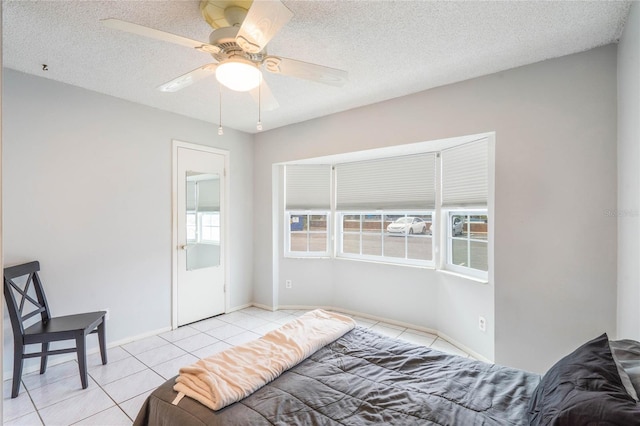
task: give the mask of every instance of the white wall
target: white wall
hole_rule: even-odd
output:
[[[3,100],[4,248],[5,266],[36,259],[41,262],[43,280],[53,314],[58,315],[109,308],[111,319],[107,324],[108,342],[114,342],[169,327],[171,320],[171,145],[173,139],[230,150],[231,215],[230,220],[230,308],[250,303],[252,295],[252,191],[253,139],[251,135],[229,130],[220,138],[214,125],[10,70],[5,70]],[[11,370],[12,338],[9,322],[6,317],[4,345],[5,373]]]
[[[640,340],[640,161],[640,4],[633,2],[618,49],[618,203],[617,208],[618,224],[618,337]]]
[[[5,71],[3,102],[4,243],[6,264],[40,258],[54,314],[110,307],[109,340],[114,341],[166,327],[170,324],[170,146],[172,138],[231,150],[232,220],[231,307],[254,301],[263,305],[329,304],[437,329],[486,356],[493,357],[494,337],[477,332],[477,315],[484,313],[495,328],[495,361],[540,372],[579,343],[603,331],[615,334],[616,310],[616,219],[603,213],[616,207],[616,47],[609,46],[436,89],[256,135],[254,147],[251,136],[229,130],[219,139],[212,125],[12,71]],[[425,270],[347,261],[283,260],[274,248],[272,224],[272,163],[484,132],[496,131],[495,281],[483,285]],[[5,364],[10,367],[10,335],[5,324]],[[294,279],[294,289],[284,290],[284,278]],[[637,22],[637,6],[630,17]]]
[[[616,46],[608,46],[503,72],[364,107],[257,135],[254,153],[255,301],[266,305],[305,304],[319,296],[332,305],[434,328],[497,362],[543,373],[551,364],[580,343],[604,331],[616,332],[616,221],[602,212],[616,207]],[[494,281],[484,285],[425,270],[342,260],[285,260],[272,250],[272,163],[485,132],[496,131],[495,222],[495,260]],[[491,331],[484,335],[477,330],[477,315],[485,314]],[[294,279],[294,289],[284,290],[284,279]],[[277,275],[274,283],[272,261]]]
[[[0,270],[4,269],[2,252],[3,254],[2,240],[3,238],[2,227],[2,163],[2,109],[1,105],[2,101],[2,89],[1,85],[3,78],[2,55],[2,7],[0,7]],[[4,314],[0,318],[0,342],[2,342],[4,338],[3,326]],[[3,401],[0,401],[0,418],[3,418]],[[3,362],[3,354],[0,350],[0,366]],[[4,296],[2,293],[0,300],[4,307]]]

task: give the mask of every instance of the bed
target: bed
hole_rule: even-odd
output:
[[[606,334],[585,344],[559,362],[544,377],[528,372],[447,354],[421,346],[385,337],[364,328],[356,327],[243,399],[217,411],[211,409],[186,396],[176,405],[172,404],[178,393],[173,390],[175,379],[169,380],[148,396],[133,425],[366,425],[379,424],[402,425],[476,425],[581,424],[580,419],[594,419],[594,417],[575,417],[576,409],[584,415],[606,416],[599,424],[640,425],[640,406],[628,392],[618,372],[621,365],[613,360]],[[588,368],[576,375],[575,364],[593,364],[597,374]],[[626,356],[632,361],[640,358],[640,345],[632,346],[639,353]],[[587,399],[583,394],[584,386],[593,394]],[[568,401],[578,401],[580,405],[565,407]],[[606,409],[613,400],[613,414]],[[566,381],[579,384],[578,391]],[[581,379],[580,374],[585,374],[589,379]]]

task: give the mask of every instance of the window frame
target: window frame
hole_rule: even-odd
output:
[[[197,244],[220,245],[221,231],[220,218],[221,216],[219,211],[202,211],[190,210],[186,212],[187,219],[190,217],[194,217],[195,224],[191,225],[187,222],[187,244]],[[203,219],[205,215],[218,216],[218,226],[206,226],[208,228],[217,228],[219,237],[218,240],[204,239],[204,231],[205,225],[203,223]],[[189,238],[189,228],[194,228],[195,238]]]
[[[433,227],[435,223],[435,210],[377,210],[375,211],[349,210],[343,211],[336,211],[336,232],[337,236],[336,251],[335,257],[345,259],[383,263],[435,268],[435,237],[433,234]],[[404,258],[388,256],[384,256],[384,243],[385,237],[391,235],[384,226],[386,216],[417,217],[431,215],[431,222],[430,233],[423,235],[412,235],[406,234],[397,236],[404,239],[405,245]],[[380,234],[381,242],[381,255],[362,254],[363,248],[363,236],[362,217],[372,215],[381,216],[381,230]],[[408,240],[410,238],[431,238],[431,260],[412,259],[408,258]],[[356,235],[360,235],[360,253],[346,253],[344,250],[344,234]],[[345,231],[343,218],[350,215],[359,215],[361,218],[359,231]]]
[[[332,227],[332,214],[330,210],[285,210],[285,217],[284,227],[285,235],[285,243],[284,258],[326,258],[331,257]],[[326,217],[327,226],[325,231],[313,231],[308,228],[305,232],[307,236],[307,251],[295,251],[291,249],[291,236],[292,232],[297,233],[300,231],[291,231],[291,216],[304,216],[308,217],[313,216],[322,215]],[[321,234],[326,234],[326,244],[325,251],[309,251],[310,245],[310,234]]]
[[[274,226],[279,227],[283,216],[287,222],[282,227],[285,240],[282,245],[281,256],[292,258],[323,258],[364,261],[382,264],[420,267],[454,275],[481,283],[487,283],[493,280],[494,220],[495,144],[495,132],[389,147],[371,155],[367,150],[278,164],[284,166],[284,209],[273,210],[280,219],[274,218]],[[431,235],[432,260],[419,265],[415,265],[400,258],[344,253],[343,222],[342,215],[390,214],[423,211],[420,207],[406,205],[359,205],[352,203],[340,206],[338,202],[337,179],[338,169],[342,164],[430,153],[435,154],[435,205],[425,206],[424,211],[430,213],[432,218]],[[486,200],[479,199],[443,200],[443,156],[452,149],[475,143],[486,143]],[[452,257],[449,253],[449,240],[450,226],[449,211],[464,211],[478,212],[487,217],[487,239],[481,241],[487,244],[487,271],[472,269],[451,264]],[[330,183],[330,206],[287,206],[286,169],[290,164],[322,164],[331,166]],[[317,212],[327,215],[328,228],[327,241],[330,249],[325,255],[317,252],[290,252],[289,213],[295,212]],[[476,185],[481,179],[471,178],[470,185]],[[372,252],[377,252],[377,247],[373,246]],[[405,257],[409,253],[405,247]],[[384,254],[384,245],[380,252]]]
[[[441,221],[446,228],[443,233],[446,247],[445,256],[442,267],[443,270],[448,271],[482,280],[484,281],[488,280],[488,272],[475,268],[453,264],[453,240],[463,240],[469,242],[468,254],[468,258],[470,264],[470,242],[478,242],[486,244],[487,248],[487,268],[489,268],[490,229],[487,230],[487,238],[483,240],[471,238],[471,232],[468,231],[466,238],[457,237],[453,235],[453,216],[466,216],[467,218],[478,215],[487,217],[487,227],[489,227],[490,217],[488,207],[471,207],[469,208],[452,208],[442,209],[442,217],[447,219]]]
[[[221,236],[220,211],[201,211],[197,213],[197,219],[199,227],[201,231],[200,239],[199,243],[205,244],[216,245],[220,245]],[[204,236],[205,232],[205,228],[211,229],[214,234],[216,233],[213,229],[217,229],[217,232],[218,239],[205,239]],[[217,218],[217,225],[205,225],[204,223],[205,215],[213,218]]]

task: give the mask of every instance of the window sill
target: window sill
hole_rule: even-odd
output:
[[[479,283],[484,284],[489,284],[489,280],[488,279],[475,277],[457,272],[450,271],[448,270],[438,269],[437,271],[444,274],[453,276],[465,279]]]
[[[303,255],[285,254],[283,257],[286,259],[331,259],[333,258],[329,255],[324,254],[320,255]]]
[[[386,262],[381,260],[365,259],[352,257],[336,256],[334,260],[345,261],[353,261],[358,262],[371,263],[379,265],[384,265],[400,267],[405,267],[431,270],[435,270],[434,265],[420,265],[408,263],[390,262]]]

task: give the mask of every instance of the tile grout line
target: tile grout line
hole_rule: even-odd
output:
[[[104,388],[101,384],[97,382],[95,378],[92,377],[100,389],[109,397],[125,416],[133,422],[136,419],[132,419],[120,405],[120,403],[116,402],[113,398]],[[148,369],[152,371],[159,376],[164,379],[164,377],[158,373],[149,366],[139,359],[133,354],[129,351],[124,348],[120,345],[119,347],[127,353],[133,358],[140,362],[142,364]],[[114,407],[108,407],[106,409],[93,414],[74,423],[74,424],[110,409]],[[134,374],[144,371],[143,370],[136,372],[129,375],[105,384],[106,385],[113,383],[124,378],[129,377]],[[141,395],[146,391],[125,400],[122,403],[126,402]]]
[[[21,377],[21,383],[25,390],[32,404],[36,414],[39,418],[42,424],[45,425],[45,423],[40,413],[38,408],[32,398],[29,391],[24,383],[24,381]],[[27,415],[31,413],[26,414]],[[20,416],[23,417],[25,416]]]
[[[106,394],[108,398],[112,400],[115,405],[116,406],[122,411],[125,416],[133,421],[128,415],[120,406],[103,387],[96,379],[91,376],[91,373],[88,373],[92,378],[99,388]],[[98,414],[109,409],[113,408],[114,407],[109,407],[104,410],[100,411],[89,416],[74,423],[75,424],[79,423],[79,422]],[[120,346],[117,346],[126,351],[128,353],[130,353]],[[100,365],[104,365],[106,364],[102,364]],[[43,424],[44,426],[44,421]]]
[[[127,414],[111,396],[98,382],[96,382],[97,386],[106,394],[109,399],[111,399],[114,404],[115,407],[118,407],[130,420],[130,418]],[[112,406],[105,409],[92,414],[75,422],[70,425],[74,425],[82,421],[94,416],[110,409],[114,407]]]
[[[71,395],[62,399],[56,401],[40,408],[38,408],[29,391],[25,386],[25,390],[28,394],[36,411],[38,411],[46,409],[61,402],[65,401],[80,395]],[[68,377],[64,377],[51,383],[47,383],[47,384],[34,389],[31,391],[35,391],[41,389],[47,386],[52,385],[71,378],[75,376],[70,376]],[[87,371],[88,376],[95,382],[94,378],[90,376],[89,372]],[[86,389],[89,389],[89,383]],[[79,376],[77,380],[81,380]],[[24,387],[24,382],[23,385]]]
[[[125,416],[133,422],[136,419],[132,419],[124,410],[120,405],[120,403],[116,402],[113,398],[102,386],[102,385],[98,384],[103,391],[115,404],[124,414]],[[134,355],[130,352],[125,349],[121,344],[120,348],[126,352],[132,357],[144,365],[149,369],[152,369]],[[143,392],[133,397],[121,402],[125,402],[136,397],[140,395],[145,392]],[[118,380],[120,380],[121,379],[117,379],[112,382],[106,383],[105,385],[110,384],[108,383],[113,383]],[[130,374],[126,377],[130,377],[131,375],[139,373],[140,372],[135,372],[137,373]],[[158,374],[158,373],[154,371],[154,373]],[[143,370],[139,371],[143,371],[145,370]],[[162,377],[161,374],[160,377]],[[109,409],[113,407],[108,408]],[[102,410],[105,411],[107,410]]]

